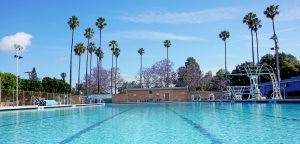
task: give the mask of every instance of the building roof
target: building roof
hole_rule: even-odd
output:
[[[159,90],[173,90],[184,89],[188,89],[188,87],[164,87],[162,88],[128,88],[127,91],[144,91]]]

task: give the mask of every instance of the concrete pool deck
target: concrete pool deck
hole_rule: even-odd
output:
[[[81,104],[65,105],[60,105],[44,106],[31,105],[29,106],[12,106],[0,107],[0,112],[3,111],[9,111],[24,110],[42,109],[60,108],[73,107],[91,106],[103,106],[106,104],[104,103],[100,103],[96,104]]]
[[[278,103],[300,103],[300,99],[281,99],[275,100],[271,99],[267,99],[265,100],[216,100],[200,101],[193,101],[196,102],[225,102],[240,103],[273,103],[271,104]]]

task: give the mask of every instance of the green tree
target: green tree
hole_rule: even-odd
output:
[[[4,89],[12,90],[15,89],[16,85],[16,76],[10,73],[2,73],[0,74],[1,78],[1,88]]]
[[[145,52],[144,48],[140,48],[138,51],[138,52],[140,56],[140,86],[142,89],[142,57]]]
[[[219,69],[216,73],[216,77],[217,77],[221,80],[225,80],[225,70],[223,69]]]
[[[113,61],[115,49],[118,47],[118,44],[116,40],[111,40],[113,41],[110,41],[109,47],[111,48],[112,54],[112,60],[111,75],[111,93],[112,95],[113,87]]]
[[[99,95],[100,93],[100,79],[101,81],[100,75],[100,70],[101,72],[100,67],[101,66],[99,66],[101,62],[101,61],[103,58],[104,53],[102,51],[100,47],[95,51],[95,53],[97,57],[97,90]]]
[[[253,38],[253,31],[254,25],[253,27],[254,23],[254,19],[256,18],[256,14],[252,12],[250,12],[246,15],[245,16],[243,20],[243,24],[244,23],[247,25],[251,32],[251,36],[252,48],[252,64],[255,65],[254,55],[254,51]]]
[[[35,80],[39,80],[37,74],[35,67],[33,67],[30,77],[31,79]]]
[[[248,77],[246,76],[248,75],[232,75],[234,76],[230,76],[230,85],[237,86],[246,86],[250,85],[250,82]],[[246,63],[242,63],[236,66],[234,70],[233,70],[231,74],[245,74],[245,72],[240,71],[239,67],[244,66],[250,65],[253,63],[249,62],[244,62]]]
[[[72,55],[73,49],[73,43],[74,33],[75,29],[79,26],[79,22],[77,17],[75,16],[71,16],[73,17],[69,18],[68,24],[71,30],[72,30],[71,45],[70,52],[71,50],[70,55],[70,78],[69,82],[70,86],[70,97],[72,93],[72,57],[73,53]]]
[[[220,38],[224,41],[225,49],[225,72],[227,72],[227,42],[226,44],[227,41],[226,40],[230,37],[230,33],[229,32],[224,30],[225,31],[221,31],[220,35],[219,33],[219,38]]]
[[[75,51],[75,54],[79,56],[79,61],[78,76],[78,82],[77,87],[78,91],[78,95],[80,95],[80,86],[81,88],[80,83],[80,71],[81,59],[81,55],[85,52],[85,48],[83,43],[77,43],[75,46],[74,53]]]
[[[130,82],[124,82],[121,87],[118,88],[119,93],[125,93],[126,91],[126,89],[131,88],[140,88],[139,84],[138,84],[134,81]]]
[[[169,61],[168,52],[168,50],[171,46],[172,45],[170,40],[165,40],[164,42],[164,46],[167,50],[167,64],[168,66]],[[169,87],[169,71],[167,66],[166,66],[167,72],[167,82],[166,86]]]
[[[116,63],[115,76],[115,93],[116,95],[117,87],[117,78],[118,64],[118,58],[120,54],[120,49],[118,48],[116,48],[114,52],[115,57],[116,59]]]
[[[288,79],[295,76],[299,76],[300,72],[300,63],[298,59],[294,56],[290,54],[283,53],[279,53],[279,58],[281,70],[282,72],[280,76],[283,79]],[[265,54],[261,59],[260,64],[264,64],[269,65],[273,68],[274,71],[276,68],[276,56],[274,56],[271,54]],[[270,81],[270,80],[269,76],[265,76],[262,78],[262,82]]]
[[[88,81],[89,83],[88,76],[88,69],[89,53],[90,48],[91,50],[90,39],[94,38],[93,37],[94,33],[93,29],[89,27],[90,28],[85,29],[85,31],[84,35],[87,39],[87,50],[88,52],[86,54],[86,77],[85,75],[86,81],[86,95],[88,95]]]
[[[61,75],[62,80],[65,82],[66,73],[64,72],[62,72]]]

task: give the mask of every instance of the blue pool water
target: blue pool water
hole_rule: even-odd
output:
[[[96,106],[73,108],[67,108],[43,110],[33,110],[6,112],[0,112],[0,142],[5,144],[14,143],[26,144],[41,143],[49,144],[58,143],[73,143],[77,144],[90,143],[113,144],[117,143],[128,144],[141,144],[145,143],[158,144],[165,144],[169,143],[174,144],[187,144],[226,143],[230,144],[235,143],[300,143],[300,104],[273,104],[209,103],[204,102],[200,103],[191,103],[172,103],[150,104],[108,104],[105,106]]]

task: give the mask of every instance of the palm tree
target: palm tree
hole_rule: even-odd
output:
[[[90,43],[90,39],[92,39],[94,33],[92,28],[88,27],[90,28],[85,29],[85,31],[84,35],[87,39],[87,48],[89,51]],[[88,77],[87,79],[88,75],[88,60],[89,62],[88,54],[89,54],[87,51],[86,55],[87,53],[86,62],[86,95],[88,95]]]
[[[100,63],[101,66],[101,61],[103,57],[103,52],[101,50],[102,44],[101,46],[102,42],[102,31],[107,24],[105,21],[106,20],[102,17],[99,17],[97,20],[96,25],[98,28],[100,33],[99,37],[100,35],[99,46],[100,50],[102,53],[102,58],[98,60],[100,60],[99,64]],[[98,94],[100,94],[100,90],[99,88],[100,82],[99,80],[102,80],[99,78],[99,74],[98,76],[98,80],[97,80],[98,86]],[[99,67],[97,63],[98,70],[99,72]]]
[[[225,75],[227,72],[227,45],[226,40],[230,37],[230,33],[228,31],[224,30],[225,31],[221,31],[220,35],[219,33],[219,38],[220,38],[224,41],[225,49]]]
[[[145,52],[143,48],[141,48],[138,50],[138,54],[139,53],[141,57],[140,58],[140,85],[142,89],[142,56]]]
[[[115,93],[116,95],[117,85],[117,74],[118,64],[117,66],[118,62],[118,58],[120,54],[120,49],[117,47],[114,52],[114,54],[116,58],[116,63],[115,76]]]
[[[74,51],[76,56],[77,54],[79,57],[79,62],[78,77],[78,95],[80,95],[80,71],[81,59],[81,55],[85,52],[85,48],[83,43],[77,43],[75,46]]]
[[[100,66],[99,68],[100,63],[103,58],[104,53],[102,51],[100,47],[95,51],[95,53],[97,57],[97,82],[98,90],[98,94],[100,94],[100,78],[101,80],[100,75]]]
[[[278,11],[279,5],[276,5],[274,4],[266,8],[266,11],[265,9],[264,13],[266,16],[266,17],[271,19],[272,20],[273,32],[275,35],[275,27],[274,20],[275,16],[279,14],[279,9]]]
[[[113,76],[113,58],[115,50],[118,46],[118,44],[116,40],[111,40],[113,41],[110,41],[109,47],[111,47],[112,55],[112,60],[111,75],[111,95],[112,93],[113,88],[112,90],[113,87],[113,78],[112,80]]]
[[[253,38],[253,30],[254,26],[253,25],[255,17],[256,19],[256,14],[252,12],[251,12],[246,15],[245,16],[243,20],[243,24],[244,23],[247,25],[251,32],[252,48],[252,64],[255,65],[254,55],[254,51]]]
[[[92,76],[91,71],[92,57],[92,55],[94,52],[96,48],[95,45],[95,43],[91,42],[89,42],[87,49],[87,51],[90,55],[90,59],[89,74],[89,81],[88,79],[89,83],[89,87],[91,84],[91,74]]]
[[[71,50],[70,55],[70,77],[69,81],[70,87],[70,98],[72,94],[72,60],[73,44],[74,32],[77,27],[79,26],[79,22],[77,17],[75,16],[71,16],[73,17],[69,18],[68,24],[71,30],[72,30],[71,45],[70,52]]]
[[[169,63],[168,52],[168,48],[172,46],[170,45],[172,45],[170,40],[165,40],[164,43],[164,47],[167,48],[167,63],[166,67],[167,73],[167,82],[166,86],[169,87],[169,72],[168,67]]]
[[[256,17],[253,21],[253,31],[255,32],[256,40],[257,55],[257,63],[258,65],[260,61],[259,58],[260,60],[259,55],[258,40],[258,34],[257,33],[258,29],[262,27],[261,22],[261,20],[257,18]]]
[[[265,9],[264,13],[266,16],[266,17],[271,19],[272,20],[273,32],[273,36],[275,44],[275,48],[276,62],[276,68],[278,81],[280,81],[280,73],[279,62],[278,49],[279,49],[277,36],[275,30],[275,26],[274,22],[275,16],[279,14],[279,9],[278,11],[279,5],[276,5],[274,4],[266,8],[266,11]]]

